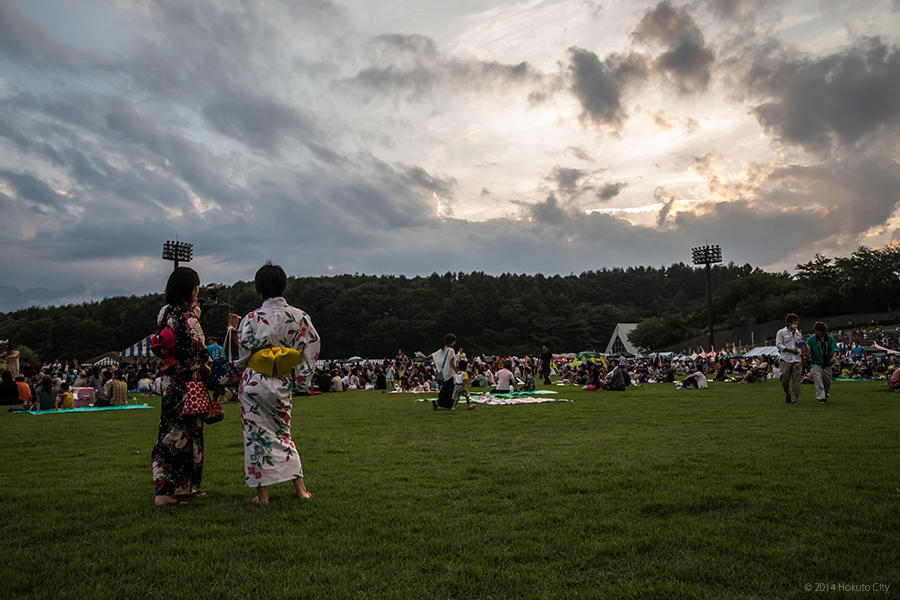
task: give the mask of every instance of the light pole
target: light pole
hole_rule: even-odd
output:
[[[174,265],[173,270],[178,268],[180,262],[190,262],[192,259],[193,245],[189,243],[168,240],[164,243],[163,247],[162,258],[165,260],[170,260],[174,261]]]
[[[711,352],[714,345],[714,338],[712,308],[711,279],[711,264],[722,262],[722,255],[720,245],[708,245],[692,248],[692,260],[694,265],[705,265],[706,279],[708,339]]]

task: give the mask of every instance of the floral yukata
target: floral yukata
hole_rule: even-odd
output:
[[[245,446],[244,460],[245,468],[245,484],[249,487],[266,486],[303,477],[301,461],[291,437],[292,378],[266,375],[247,367],[240,380],[239,395]],[[280,347],[295,349],[301,353],[302,361],[294,367],[294,379],[302,389],[308,389],[319,353],[320,339],[307,313],[289,305],[283,297],[266,299],[262,306],[246,315],[238,326],[239,354],[238,366],[245,365],[251,354],[263,348]]]
[[[152,475],[156,494],[170,496],[187,494],[200,486],[204,456],[203,423],[201,416],[195,415],[181,416],[187,381],[191,380],[199,368],[209,360],[204,335],[198,320],[188,306],[172,307],[166,305],[159,311],[158,324],[161,329],[168,323],[175,335],[174,364],[164,371],[164,389],[162,397],[158,440],[152,452]]]

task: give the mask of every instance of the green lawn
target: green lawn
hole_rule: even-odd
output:
[[[880,382],[835,383],[830,407],[817,406],[807,385],[799,407],[785,406],[776,382],[755,385],[715,384],[708,391],[677,391],[670,385],[647,385],[621,394],[554,388],[575,402],[437,412],[409,395],[355,392],[294,399],[294,435],[313,500],[300,504],[288,483],[273,487],[270,506],[251,505],[251,491],[242,485],[242,443],[237,404],[226,404],[226,421],[207,427],[204,487],[210,495],[181,507],[153,509],[149,462],[158,424],[158,409],[45,416],[0,413],[1,597],[92,598],[652,598],[838,598],[841,590],[815,593],[816,584],[891,584],[887,598],[900,593],[900,399]]]

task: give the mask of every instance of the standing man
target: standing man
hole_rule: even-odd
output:
[[[800,392],[802,369],[802,363],[800,345],[804,342],[798,328],[799,322],[799,316],[793,313],[788,313],[785,317],[785,327],[778,331],[776,337],[776,346],[779,352],[780,360],[780,381],[785,394],[785,403],[797,405]]]
[[[821,405],[825,405],[830,393],[832,366],[838,354],[837,344],[835,339],[828,332],[828,326],[823,322],[817,321],[814,326],[814,334],[807,339],[806,343],[810,349],[810,356],[811,374],[815,387],[816,398]]]
[[[552,359],[553,357],[549,346],[546,342],[542,345],[541,364],[541,376],[544,378],[543,385],[551,385],[550,375]]]

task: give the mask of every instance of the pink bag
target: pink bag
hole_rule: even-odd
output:
[[[74,408],[89,407],[94,397],[94,389],[91,387],[81,387],[75,388],[74,392],[73,406]]]
[[[206,415],[209,410],[209,405],[210,401],[208,392],[204,383],[200,381],[187,381],[181,414],[184,415]]]

